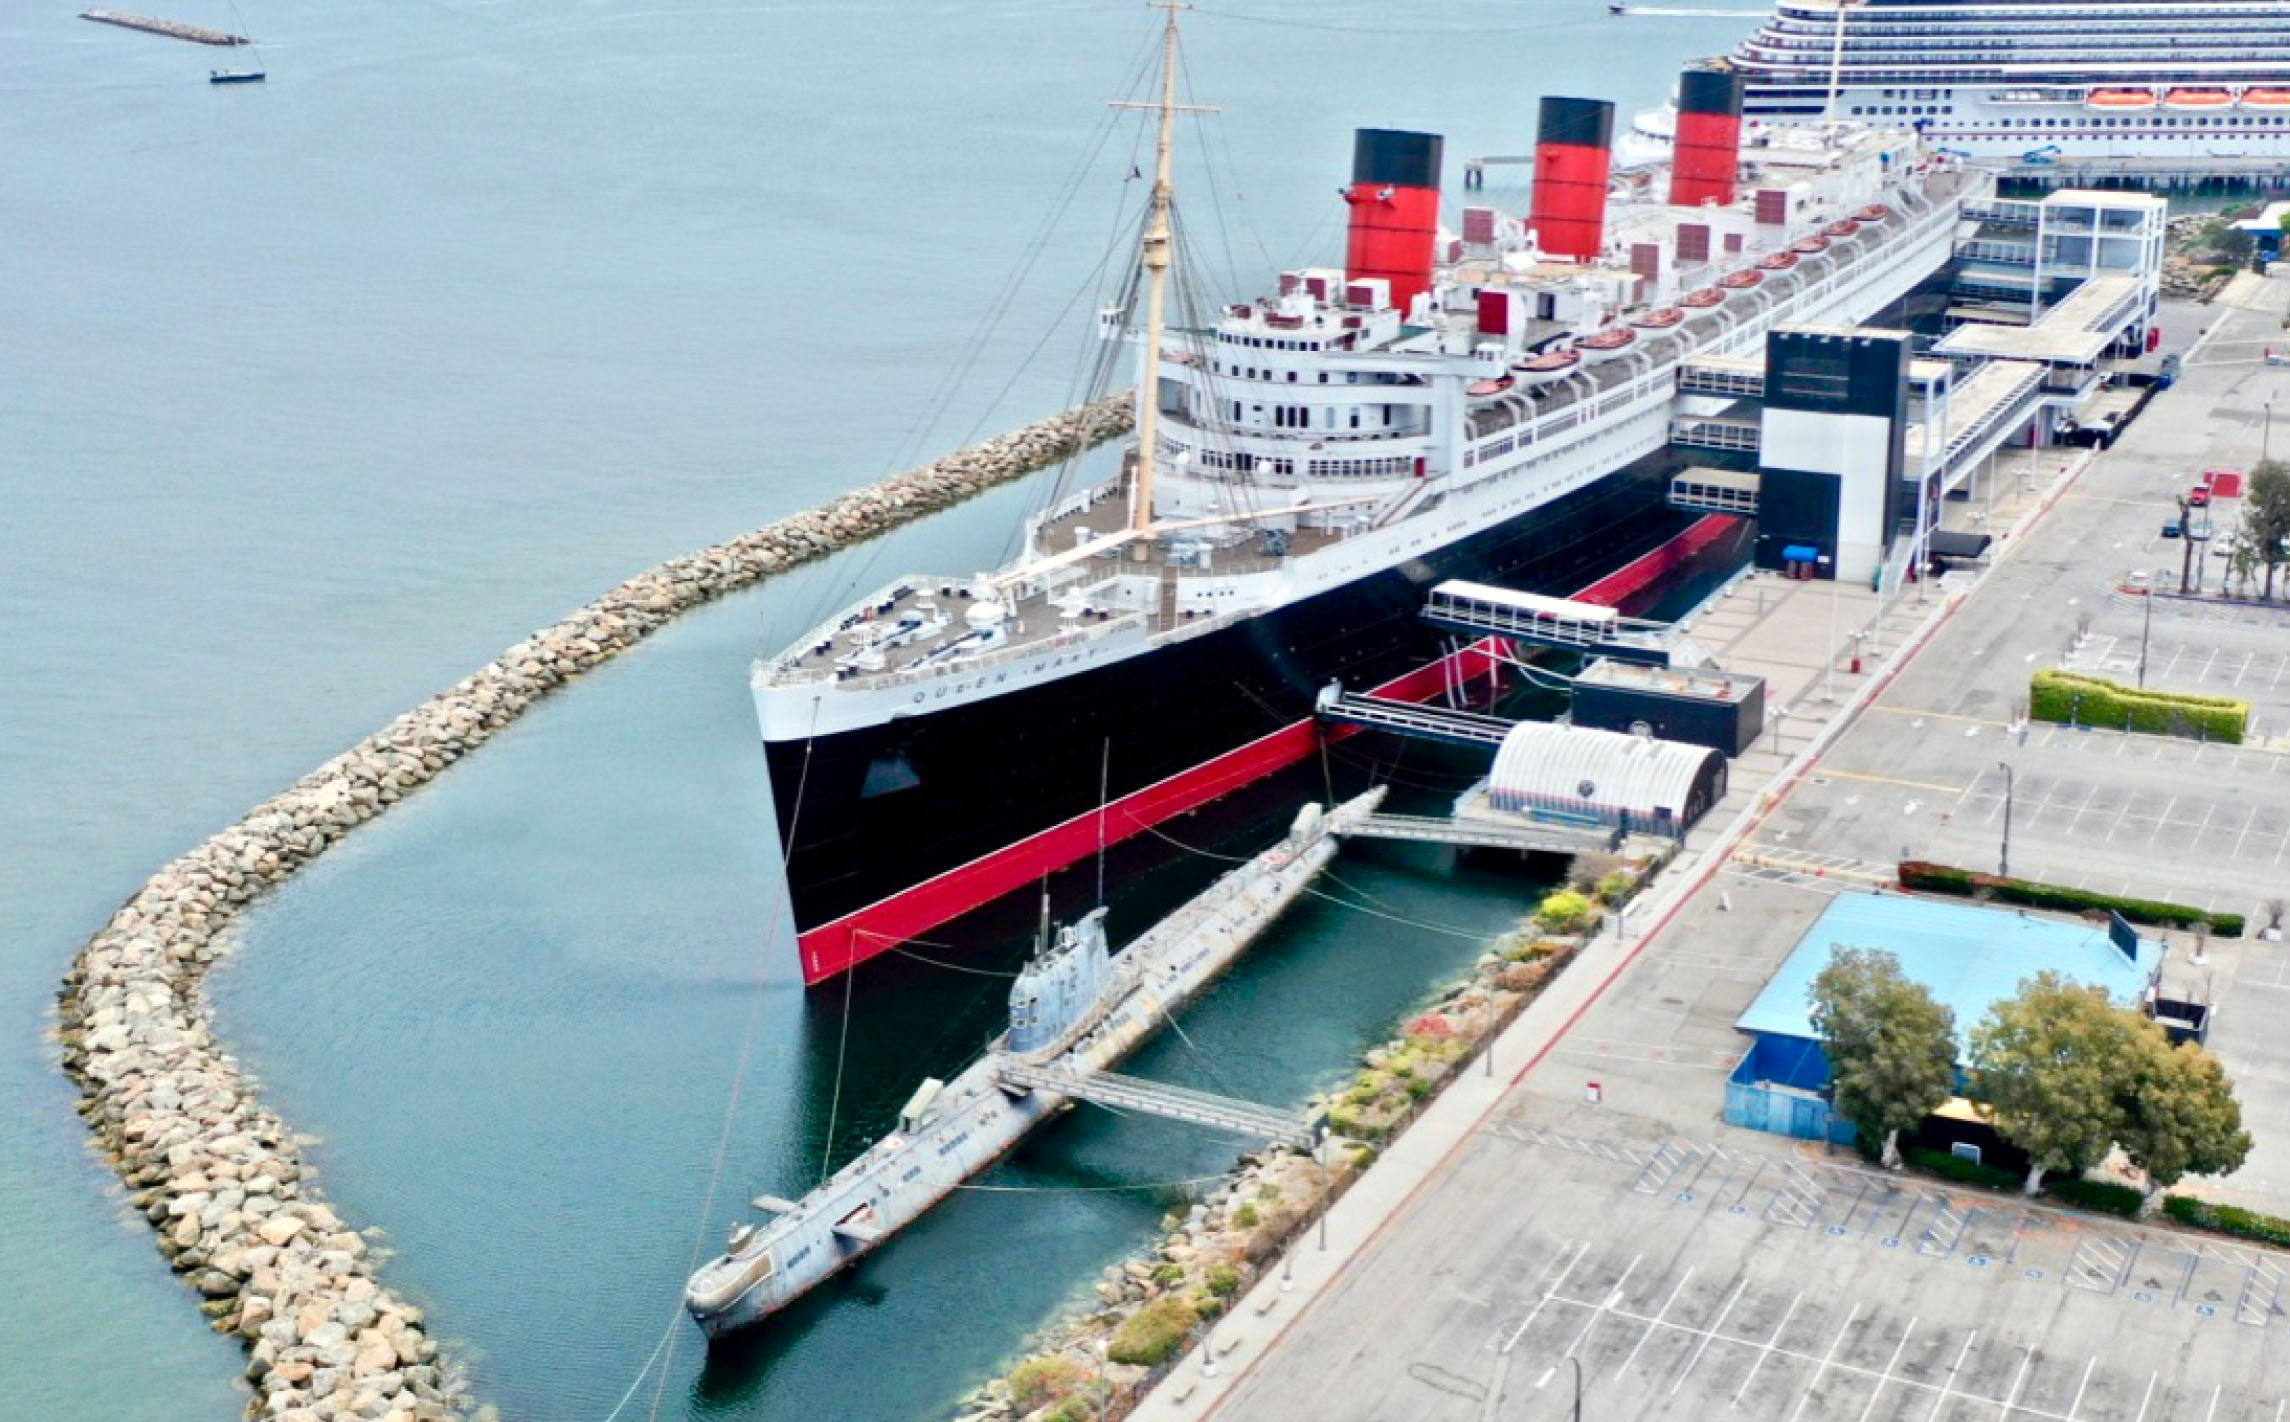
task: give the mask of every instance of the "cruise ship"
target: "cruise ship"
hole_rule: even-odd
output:
[[[1832,117],[1916,128],[1932,143],[1978,159],[2030,162],[2109,156],[2205,161],[2290,154],[2290,0],[1841,0],[1780,0],[1773,14],[1717,64],[1745,77],[1745,116],[1753,125]]]
[[[1687,74],[1675,162],[1616,172],[1612,104],[1567,96],[1541,99],[1531,209],[1523,215],[1466,205],[1442,227],[1440,136],[1381,129],[1355,135],[1344,266],[1283,271],[1265,296],[1205,310],[1191,327],[1164,320],[1171,270],[1170,88],[1164,87],[1154,183],[1130,295],[1100,316],[1105,335],[1136,344],[1137,436],[1113,478],[1053,500],[1027,521],[1015,560],[993,571],[899,576],[751,671],[803,977],[812,984],[1322,749],[1314,698],[1326,684],[1429,696],[1454,666],[1419,615],[1430,584],[1460,577],[1527,591],[1623,596],[1674,557],[1733,521],[1668,508],[1666,482],[1686,461],[1668,446],[1680,365],[1694,355],[1755,353],[1775,324],[1869,319],[1946,263],[1965,201],[1989,181],[1895,124],[1817,123],[1744,132],[1737,76]]]

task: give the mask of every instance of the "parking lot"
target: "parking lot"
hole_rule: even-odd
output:
[[[1908,1422],[2039,1419],[2103,1422],[2281,1418],[2290,1394],[2281,1260],[2260,1252],[1912,1183],[1749,1136],[1700,1141],[1648,1135],[1645,1121],[1545,1099],[1523,1104],[1489,1128],[1370,1263],[1315,1306],[1310,1336],[1349,1339],[1356,1356],[1290,1345],[1258,1367],[1221,1415],[1251,1417],[1463,1419],[1567,1417],[1579,1364],[1586,1416],[1642,1419],[1740,1417]]]

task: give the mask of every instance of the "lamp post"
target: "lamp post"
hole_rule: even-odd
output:
[[[1582,1410],[1583,1374],[1579,1358],[1569,1353],[1564,1360],[1573,1367],[1574,1390],[1572,1406],[1572,1422],[1581,1422]],[[1555,1363],[1538,1379],[1536,1386],[1539,1390],[1551,1381],[1558,1371]]]
[[[2142,635],[2137,672],[2137,686],[2143,690],[2148,663],[2148,656],[2154,594],[2151,585],[2145,590]]]
[[[1998,765],[2004,772],[2006,781],[2001,850],[1999,864],[1999,877],[2009,878],[2009,848],[2014,792],[2014,771],[2010,763],[1999,760]]]

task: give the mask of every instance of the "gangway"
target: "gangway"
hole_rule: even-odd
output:
[[[1421,616],[1443,630],[1480,636],[1493,636],[1592,655],[1664,666],[1672,663],[1674,650],[1672,629],[1666,624],[1628,618],[1603,605],[1537,595],[1469,581],[1453,580],[1432,587]]]
[[[996,1075],[1006,1089],[1049,1092],[1121,1111],[1133,1111],[1287,1144],[1308,1152],[1316,1148],[1322,1131],[1316,1118],[1228,1097],[1114,1073],[1005,1057],[996,1062]]]
[[[1510,817],[1502,821],[1448,817],[1414,816],[1377,813],[1359,818],[1343,833],[1349,837],[1449,844],[1466,847],[1514,849],[1522,852],[1576,855],[1612,850],[1617,836],[1612,826],[1564,823]]]
[[[1321,692],[1315,711],[1323,720],[1456,744],[1499,746],[1515,723],[1499,717],[1417,703],[1344,692],[1338,684],[1332,684]]]

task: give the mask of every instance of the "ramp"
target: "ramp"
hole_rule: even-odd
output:
[[[1321,1132],[1316,1119],[1241,1100],[1107,1072],[1005,1059],[996,1065],[997,1076],[1005,1086],[1027,1091],[1047,1091],[1121,1111],[1135,1111],[1234,1133],[1286,1143],[1308,1152],[1316,1147]]]
[[[1323,692],[1315,711],[1324,720],[1453,744],[1499,746],[1514,724],[1500,717],[1351,693],[1331,688]]]
[[[1527,852],[1573,855],[1611,850],[1617,835],[1611,827],[1554,823],[1518,818],[1509,823],[1440,817],[1374,814],[1363,817],[1343,833],[1349,837],[1440,843],[1471,847],[1504,848]]]
[[[1625,617],[1605,605],[1527,593],[1475,582],[1451,580],[1432,587],[1421,615],[1427,622],[1444,630],[1476,636],[1491,635],[1529,644],[1660,665],[1669,664],[1668,626]]]

